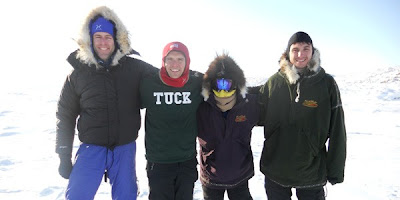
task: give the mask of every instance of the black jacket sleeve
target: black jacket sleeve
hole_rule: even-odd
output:
[[[346,134],[344,114],[339,89],[333,77],[329,77],[328,81],[330,88],[331,107],[332,106],[330,127],[329,134],[329,143],[327,155],[327,161],[328,181],[332,184],[340,183],[344,181],[344,174],[346,155],[346,144],[347,140]]]
[[[72,154],[72,147],[74,139],[75,132],[76,120],[80,112],[79,97],[76,93],[74,87],[72,79],[73,79],[73,71],[72,74],[68,76],[65,82],[60,95],[57,108],[56,115],[57,120],[56,123],[56,153],[61,154]]]

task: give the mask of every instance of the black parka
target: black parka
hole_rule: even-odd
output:
[[[200,149],[200,164],[201,174],[200,179],[203,185],[212,188],[217,188],[222,189],[233,188],[245,182],[254,176],[254,167],[252,150],[250,145],[252,132],[252,128],[257,124],[259,112],[256,102],[258,97],[253,94],[247,94],[244,99],[241,95],[237,95],[236,104],[229,111],[226,118],[217,106],[213,95],[199,106],[197,113],[198,131],[199,129],[198,137]]]
[[[57,121],[56,152],[62,154],[71,154],[76,124],[80,141],[86,143],[104,146],[111,149],[116,146],[126,144],[133,141],[137,138],[141,123],[139,87],[141,77],[146,73],[151,73],[155,68],[148,64],[140,60],[127,56],[132,51],[130,44],[127,31],[114,12],[106,7],[99,7],[90,13],[82,29],[81,36],[78,40],[80,47],[77,51],[72,53],[68,58],[68,62],[74,67],[73,71],[68,75],[61,92],[56,113]],[[99,65],[95,58],[91,49],[91,45],[89,33],[89,26],[90,20],[99,15],[101,15],[106,18],[115,22],[117,31],[115,39],[116,46],[119,47],[109,67],[105,67]]]
[[[229,189],[234,188],[248,181],[254,174],[254,167],[252,150],[250,145],[252,132],[253,127],[256,125],[260,114],[257,105],[257,95],[253,94],[247,94],[246,80],[243,71],[229,55],[224,54],[215,58],[211,63],[204,77],[202,93],[205,101],[201,103],[197,111],[198,134],[198,138],[200,149],[200,179],[203,185],[210,188],[221,189]],[[232,108],[225,112],[219,108],[213,90],[215,82],[219,78],[223,78],[232,80],[232,84],[236,91],[235,102]]]

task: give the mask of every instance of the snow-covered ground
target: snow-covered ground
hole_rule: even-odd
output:
[[[348,136],[348,150],[344,183],[333,186],[328,184],[326,188],[328,200],[341,199],[369,200],[400,199],[400,67],[392,67],[369,73],[340,75],[335,77],[341,90]],[[52,83],[41,81],[36,83],[21,85],[0,85],[0,199],[5,200],[38,199],[63,199],[63,194],[68,181],[59,176],[57,170],[59,162],[58,158],[54,151],[55,139],[55,115],[56,105],[62,81]],[[254,153],[256,174],[250,181],[250,190],[255,200],[267,199],[263,185],[264,177],[259,170],[259,163],[263,142],[263,129],[258,127],[253,130],[252,148]],[[137,141],[137,171],[140,193],[138,199],[148,199],[148,189],[145,168],[143,129],[140,129],[140,136]],[[111,199],[110,192],[110,186],[106,183],[102,182],[95,199]],[[194,199],[202,199],[201,184],[197,181],[194,193]],[[254,80],[260,80],[260,77],[251,78],[249,85],[255,85]],[[59,79],[65,79],[64,75]],[[76,147],[79,141],[76,139]]]

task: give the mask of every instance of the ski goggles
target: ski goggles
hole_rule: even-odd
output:
[[[231,79],[227,79],[221,78],[216,80],[215,86],[213,90],[213,93],[218,97],[225,98],[223,97],[228,97],[232,96],[235,92],[236,91],[235,88],[232,88],[232,81]]]

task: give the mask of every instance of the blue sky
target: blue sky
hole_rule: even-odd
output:
[[[22,78],[29,78],[45,69],[50,73],[56,73],[63,77],[71,68],[65,62],[66,56],[78,47],[73,39],[77,36],[82,21],[92,8],[102,5],[107,5],[117,13],[131,34],[132,47],[142,54],[143,59],[158,67],[161,65],[161,52],[165,44],[175,40],[183,42],[188,46],[192,60],[191,69],[204,72],[217,53],[228,52],[244,70],[246,76],[263,76],[268,77],[278,70],[277,61],[284,50],[291,35],[298,31],[305,31],[312,37],[314,44],[321,52],[321,64],[328,73],[338,74],[400,65],[399,57],[400,51],[400,1],[394,0],[374,1],[370,0],[350,1],[345,0],[329,1],[305,1],[227,0],[199,0],[195,1],[185,0],[128,0],[92,0],[82,1],[78,0],[62,1],[39,0],[33,1],[17,0],[7,3],[0,14],[1,19],[13,19],[3,21],[1,36],[6,47],[1,50],[6,59],[3,63],[9,73],[15,72]],[[22,68],[26,72],[24,77],[19,75]],[[3,73],[1,77],[13,77]],[[40,70],[35,67],[40,63]],[[14,66],[17,60],[18,66]]]
[[[257,26],[261,26],[265,33],[263,36],[267,38],[261,45],[265,47],[265,52],[269,51],[273,52],[277,51],[281,53],[286,46],[287,41],[294,32],[301,30],[309,33],[313,40],[316,47],[320,49],[321,53],[322,65],[330,68],[336,72],[335,68],[347,69],[352,68],[351,71],[396,65],[399,65],[400,45],[400,1],[392,0],[375,1],[371,0],[347,1],[273,1],[254,0],[250,1],[217,1],[217,7],[231,15],[239,16]],[[268,46],[275,41],[279,41],[280,48],[272,45],[275,49],[269,49]]]
[[[142,15],[152,19],[143,20],[149,29],[156,28],[156,32],[150,34],[151,38],[143,39],[150,35],[146,30],[135,30],[138,38],[133,38],[140,46],[142,41],[150,42],[149,45],[155,45],[151,49],[160,52],[164,44],[171,40],[181,40],[188,46],[192,56],[194,56],[192,67],[200,71],[204,71],[216,52],[228,51],[239,63],[249,75],[259,74],[260,69],[267,76],[277,70],[277,61],[286,47],[287,42],[291,35],[300,30],[309,33],[313,40],[316,47],[320,49],[322,65],[328,72],[335,73],[355,72],[361,70],[372,70],[376,68],[387,67],[400,64],[397,58],[400,53],[400,1],[391,0],[375,1],[368,0],[362,1],[274,1],[256,0],[244,1],[232,0],[228,1],[214,0],[205,1],[170,1],[160,4],[154,9],[144,9]],[[160,54],[148,53],[146,48],[142,48],[145,55],[149,55],[150,60],[155,60],[154,64],[159,64]],[[145,7],[154,7],[154,1],[150,1]],[[182,27],[173,25],[181,23]],[[140,23],[132,23],[140,27]]]

